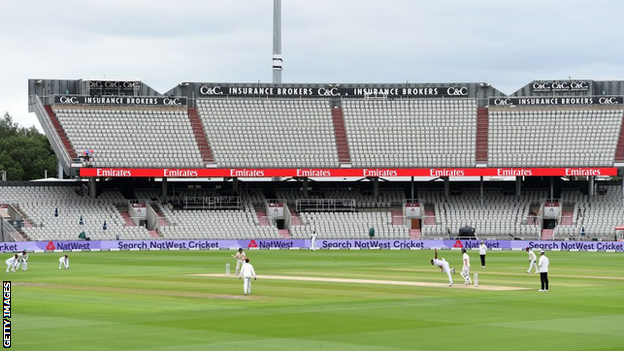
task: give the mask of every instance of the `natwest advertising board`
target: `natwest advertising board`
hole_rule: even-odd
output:
[[[0,253],[28,251],[89,251],[112,250],[236,250],[240,248],[259,249],[303,249],[310,248],[310,240],[296,239],[279,239],[273,240],[251,239],[241,240],[147,240],[125,241],[78,241],[0,242]],[[386,240],[363,239],[359,240],[318,240],[316,244],[319,249],[411,249],[419,250],[436,248],[441,249],[478,249],[480,241],[476,240]],[[624,242],[604,241],[595,242],[591,241],[551,241],[485,240],[486,246],[491,250],[523,250],[528,247],[534,249],[566,251],[583,251],[624,252]]]
[[[617,176],[617,168],[391,168],[385,169],[381,168],[361,169],[180,169],[176,168],[154,169],[132,168],[80,168],[80,176],[87,177],[130,177],[183,178],[229,177],[251,178],[274,177],[307,177],[318,178],[341,177],[380,177],[384,178],[401,177],[466,177],[487,176],[492,177],[515,176]]]

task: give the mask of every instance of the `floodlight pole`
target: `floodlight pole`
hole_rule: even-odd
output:
[[[273,80],[273,84],[282,84],[282,79],[283,61],[281,53],[281,0],[274,0],[273,17],[273,56],[272,60]],[[280,181],[282,177],[272,177],[272,181]]]
[[[281,48],[281,0],[274,0],[273,19],[273,58],[272,62],[273,76],[273,84],[282,84],[282,78],[283,62]]]

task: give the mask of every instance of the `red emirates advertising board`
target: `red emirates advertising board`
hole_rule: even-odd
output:
[[[318,178],[341,177],[380,177],[384,178],[401,177],[474,177],[478,176],[495,177],[521,176],[617,176],[617,168],[378,168],[356,169],[259,169],[255,168],[219,169],[184,169],[176,168],[154,169],[130,168],[80,168],[80,177],[124,177],[187,178],[230,177],[250,178],[271,177],[307,177]]]

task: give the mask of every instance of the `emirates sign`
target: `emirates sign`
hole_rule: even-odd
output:
[[[380,177],[384,178],[403,177],[476,177],[480,176],[495,177],[519,176],[617,176],[617,168],[402,168],[382,169],[378,168],[368,169],[234,169],[185,169],[175,168],[153,169],[131,168],[80,168],[80,177],[129,177],[182,178],[235,177],[250,178],[273,177],[309,177],[318,178],[341,177]]]

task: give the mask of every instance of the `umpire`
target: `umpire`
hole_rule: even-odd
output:
[[[549,290],[548,272],[549,266],[549,260],[547,256],[546,258],[545,251],[541,250],[540,251],[540,257],[538,265],[540,274],[541,284],[541,288],[538,292],[548,292]]]

